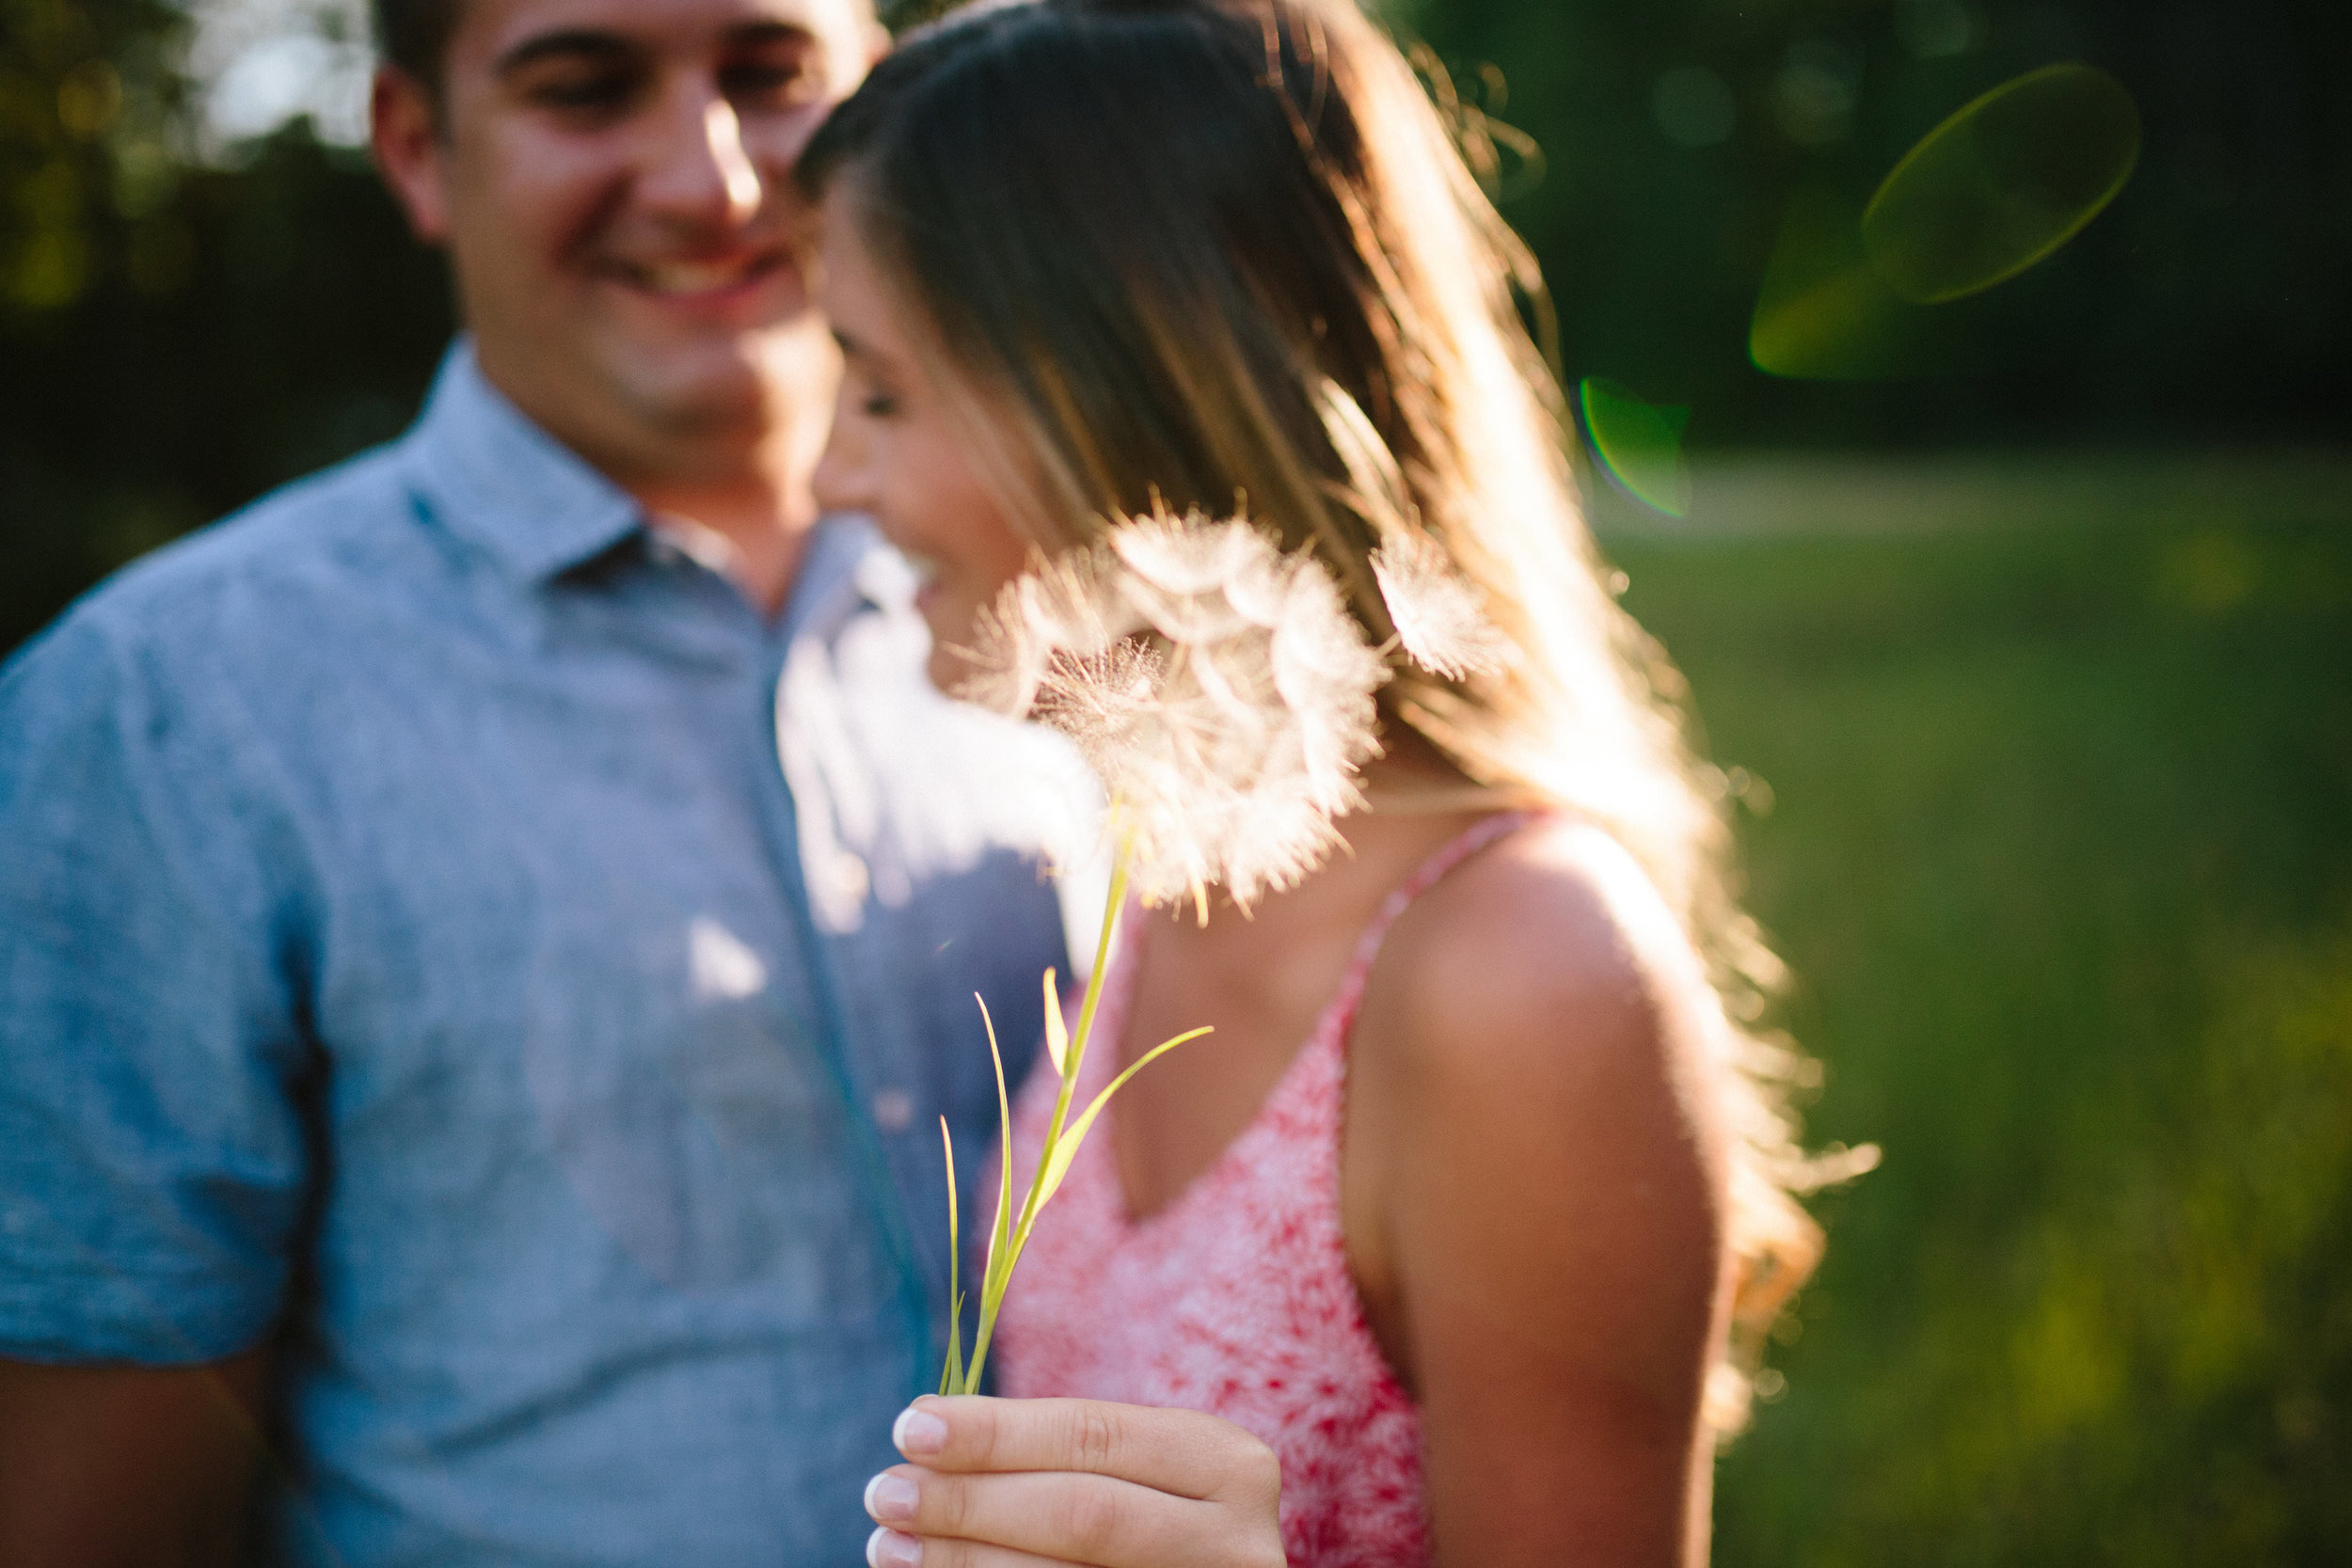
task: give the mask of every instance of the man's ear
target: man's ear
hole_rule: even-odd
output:
[[[447,239],[446,158],[449,149],[440,125],[440,107],[431,90],[405,71],[385,64],[374,72],[371,100],[371,145],[375,165],[420,241],[437,245]]]

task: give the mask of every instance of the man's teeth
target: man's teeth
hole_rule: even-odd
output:
[[[730,286],[747,277],[754,271],[753,263],[739,261],[719,263],[675,262],[641,264],[634,270],[644,285],[655,292],[668,293],[690,293],[706,292]]]

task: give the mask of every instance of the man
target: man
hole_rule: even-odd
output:
[[[788,171],[803,139],[882,46],[866,0],[382,0],[374,151],[420,235],[448,248],[468,328],[412,434],[132,569],[64,617],[0,679],[0,1561],[12,1566],[207,1561],[233,1555],[250,1476],[269,1453],[268,1554],[333,1564],[843,1563],[859,1550],[863,1482],[890,1459],[891,1418],[937,1374],[946,1262],[939,1118],[976,1154],[996,1114],[976,990],[1009,1048],[1038,1037],[1040,972],[1062,954],[1056,901],[1028,851],[1063,803],[1024,786],[1024,740],[929,693],[908,573],[854,522],[819,522],[808,489],[836,373],[802,271]]]

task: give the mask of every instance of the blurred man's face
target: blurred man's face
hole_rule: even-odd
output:
[[[621,480],[690,481],[726,476],[676,470],[727,466],[769,438],[787,413],[829,405],[834,364],[802,271],[803,214],[791,191],[791,166],[816,123],[861,77],[882,39],[863,0],[467,0],[449,49],[437,129],[431,103],[416,85],[389,72],[377,87],[377,155],[421,233],[451,249],[463,308],[488,376],[543,426]]]

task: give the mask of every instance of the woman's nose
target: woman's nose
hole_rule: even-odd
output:
[[[837,410],[826,445],[812,477],[812,487],[818,508],[825,514],[872,512],[875,494],[863,439],[854,428],[854,420]]]

